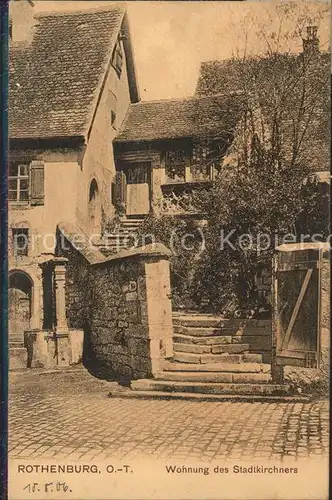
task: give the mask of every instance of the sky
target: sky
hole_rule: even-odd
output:
[[[238,1],[200,2],[126,1],[133,44],[134,54],[140,92],[142,100],[148,100],[186,97],[194,94],[201,62],[216,59],[227,59],[239,51],[243,55],[244,45],[249,53],[260,53],[266,48],[266,39],[256,33],[267,33],[270,40],[272,33],[279,33],[280,23],[278,12],[280,2],[260,0],[243,3]],[[283,20],[282,29],[283,36],[294,31],[294,20],[299,21],[302,28],[308,19],[314,24],[318,25],[321,47],[327,49],[330,27],[327,3],[321,0],[316,0],[315,4],[297,0],[294,8],[288,14],[289,19]],[[36,11],[56,11],[81,10],[113,4],[115,2],[99,1],[42,0],[34,2]],[[282,50],[300,51],[303,44],[299,35],[285,41]],[[325,11],[322,18],[318,13]],[[299,8],[301,12],[300,18],[298,12]]]

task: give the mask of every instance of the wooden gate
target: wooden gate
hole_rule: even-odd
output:
[[[290,251],[277,251],[274,262],[274,288],[273,293],[274,297],[273,318],[273,353],[272,357],[274,368],[280,367],[284,365],[290,365],[315,368],[319,366],[319,353],[320,309],[321,249],[297,249]]]

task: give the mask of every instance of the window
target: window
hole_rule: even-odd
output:
[[[29,173],[29,164],[22,164],[14,162],[11,162],[9,166],[9,178],[8,197],[9,201],[25,202],[29,202],[29,182],[30,178]]]
[[[112,57],[112,64],[118,75],[120,78],[121,72],[122,74],[123,58],[123,54],[121,44],[122,43],[118,40],[114,49]]]
[[[210,147],[206,144],[200,144],[202,145],[197,145],[193,148],[192,157],[192,163],[190,168],[191,176],[193,181],[207,181],[211,179],[211,166],[212,164]]]
[[[116,116],[117,116],[115,111],[113,110],[111,110],[111,123],[114,128],[116,128]]]
[[[188,151],[183,150],[171,150],[166,152],[165,161],[165,171],[167,182],[185,182],[185,169],[186,165],[189,165],[190,160]]]
[[[22,203],[26,204],[30,203],[32,206],[37,205],[44,205],[44,182],[45,178],[44,173],[44,161],[40,160],[33,160],[30,164],[17,161],[12,161],[9,165],[9,173],[8,198],[10,202]]]
[[[148,183],[149,181],[149,169],[150,165],[149,162],[136,162],[136,163],[129,167],[126,171],[126,176],[127,184],[141,184]]]
[[[28,254],[28,239],[29,233],[28,229],[24,228],[12,228],[13,243],[14,255],[17,256],[27,256]]]

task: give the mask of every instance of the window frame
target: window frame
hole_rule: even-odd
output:
[[[30,177],[31,173],[30,164],[28,163],[15,162],[11,162],[9,169],[8,182],[8,202],[13,203],[28,204],[30,201]],[[17,175],[10,175],[10,169],[11,165],[15,165],[15,168],[17,168]],[[27,181],[28,187],[25,189],[22,188],[22,181]],[[10,189],[10,181],[15,181],[15,189]],[[27,198],[22,200],[21,194],[23,193],[27,193]],[[16,197],[11,199],[10,193],[16,193]],[[23,166],[26,173],[21,174],[22,169],[23,170]]]
[[[25,227],[12,227],[11,230],[12,234],[13,248],[13,253],[15,257],[27,257],[29,254],[29,228]],[[17,245],[18,240],[20,236],[24,235],[24,238],[27,243],[23,248],[19,248]]]

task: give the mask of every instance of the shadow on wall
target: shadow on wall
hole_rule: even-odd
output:
[[[112,368],[109,364],[99,359],[94,351],[92,344],[91,335],[91,330],[89,324],[85,322],[83,330],[84,331],[83,352],[83,357],[82,361],[84,366],[89,372],[90,374],[99,379],[110,381],[115,381],[124,386],[129,386],[133,376],[128,375],[124,375],[116,374]]]

